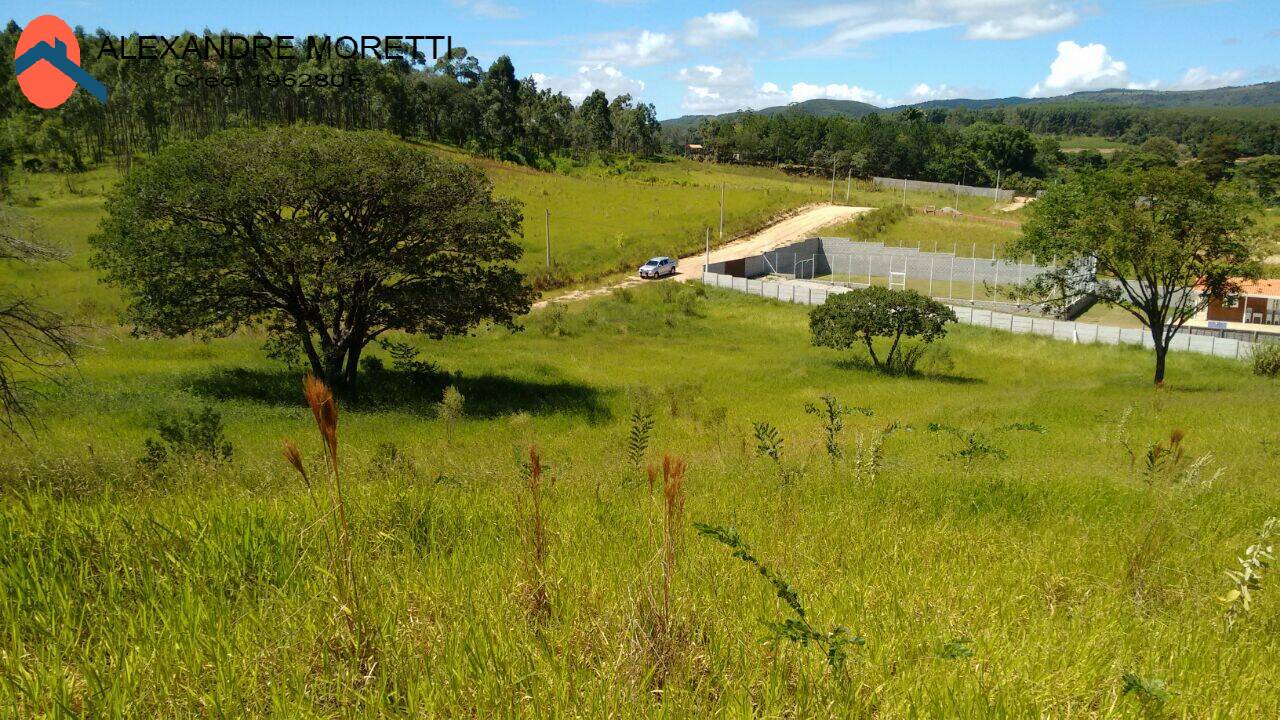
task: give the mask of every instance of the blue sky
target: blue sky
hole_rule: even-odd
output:
[[[512,56],[518,72],[579,98],[596,86],[613,95],[624,91],[656,105],[660,117],[768,106],[818,97],[860,100],[882,106],[935,98],[1057,94],[1108,87],[1203,88],[1280,79],[1280,5],[1277,0],[899,0],[744,0],[737,2],[634,0],[451,0],[409,3],[315,0],[289,3],[237,0],[182,2],[86,0],[8,0],[1,13],[23,24],[39,14],[55,13],[71,24],[123,33],[172,34],[184,29],[227,29],[247,33],[360,35],[450,34],[486,64],[502,53]]]

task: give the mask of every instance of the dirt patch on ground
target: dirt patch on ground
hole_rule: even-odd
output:
[[[849,218],[874,209],[867,207],[855,207],[823,204],[803,208],[762,229],[738,238],[710,252],[710,263],[755,255],[796,240],[811,236],[819,229],[843,222]],[[622,281],[594,288],[572,291],[552,299],[536,302],[533,307],[537,309],[554,302],[573,302],[607,294],[616,289],[634,286],[646,282],[637,276],[631,276]],[[676,274],[671,277],[679,282],[699,278],[707,256],[704,252],[679,259]]]

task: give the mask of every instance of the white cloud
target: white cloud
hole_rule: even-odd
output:
[[[1006,18],[988,20],[967,26],[966,38],[981,40],[1017,40],[1058,31],[1075,25],[1079,18],[1073,11],[1063,10],[1055,12],[1053,7],[1049,6],[1047,12],[1016,15]]]
[[[756,109],[821,98],[856,101],[882,105],[887,102],[879,93],[851,84],[831,84],[821,85],[804,82],[793,83],[788,91],[773,82],[756,83],[753,71],[749,66],[741,65],[722,67],[711,65],[701,65],[680,70],[676,78],[687,86],[681,107],[687,112],[711,114],[747,109]]]
[[[910,89],[898,104],[911,104],[933,100],[950,99],[961,97],[961,92],[957,89],[944,84],[932,86],[926,83],[919,83]]]
[[[1239,84],[1247,75],[1246,71],[1238,69],[1228,70],[1221,73],[1213,73],[1204,67],[1194,67],[1187,70],[1183,77],[1178,81],[1169,85],[1169,89],[1184,90],[1195,90],[1215,88]]]
[[[1112,57],[1104,45],[1095,43],[1082,46],[1072,41],[1062,41],[1057,46],[1057,56],[1051,64],[1049,75],[1042,81],[1034,85],[1027,93],[1033,97],[1041,97],[1066,94],[1078,91],[1117,88],[1152,88],[1156,83],[1144,84],[1132,83],[1126,63]]]
[[[712,65],[700,65],[695,67],[681,69],[675,77],[687,87],[682,102],[682,108],[688,112],[705,114],[728,112],[749,108],[756,109],[789,102],[789,95],[773,83],[767,82],[757,87],[751,67],[739,65],[724,68]]]
[[[808,28],[830,27],[830,34],[817,45],[804,50],[804,55],[843,54],[860,43],[892,35],[922,32],[950,27],[962,27],[966,38],[977,40],[1016,40],[1058,31],[1074,25],[1080,20],[1073,0],[1063,3],[1040,0],[855,0],[822,4],[806,4],[801,0],[793,0],[779,11],[780,20],[796,26]]]
[[[531,76],[539,87],[544,87],[562,92],[576,103],[580,103],[585,97],[598,88],[611,98],[621,94],[630,94],[634,96],[644,90],[644,82],[627,76],[615,66],[604,63],[582,64],[573,75],[559,76],[534,73]]]
[[[792,102],[803,102],[807,100],[823,98],[830,99],[855,101],[880,105],[886,100],[878,93],[854,85],[840,84],[817,85],[801,82],[792,85],[790,94]]]
[[[518,7],[501,3],[496,0],[452,0],[455,6],[469,9],[474,14],[483,18],[507,20],[520,18],[522,14]]]
[[[720,42],[755,38],[759,34],[757,22],[736,9],[724,13],[710,12],[701,17],[690,20],[686,25],[685,42],[692,46],[705,46]]]
[[[643,30],[633,39],[619,40],[609,45],[588,50],[584,55],[588,60],[612,64],[635,67],[647,66],[672,60],[679,56],[679,49],[675,38],[670,35]]]

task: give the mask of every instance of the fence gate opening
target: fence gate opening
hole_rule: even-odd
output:
[[[906,260],[904,259],[903,267],[902,271],[893,271],[893,259],[891,256],[888,271],[888,279],[887,288],[894,289],[906,290],[907,286],[906,277],[907,273]]]

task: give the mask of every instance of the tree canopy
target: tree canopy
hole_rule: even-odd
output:
[[[927,344],[946,335],[945,323],[957,321],[954,311],[947,306],[911,290],[894,290],[877,286],[828,296],[826,303],[809,311],[812,345],[837,349],[849,349],[860,343],[864,344],[874,364],[880,368],[899,369],[902,338],[916,338]],[[875,338],[892,338],[890,348],[882,361],[876,351],[874,342]]]
[[[1027,297],[1060,306],[1082,290],[1091,291],[1104,301],[1125,309],[1149,328],[1156,354],[1155,383],[1165,378],[1165,358],[1170,342],[1183,325],[1211,301],[1238,294],[1241,280],[1259,277],[1259,234],[1255,231],[1252,202],[1227,184],[1215,187],[1200,173],[1188,168],[1160,167],[1145,170],[1111,170],[1079,174],[1070,181],[1050,188],[1041,199],[1027,207],[1022,237],[1008,249],[1012,256],[1056,257],[1056,267],[1034,278],[1024,287]],[[1091,282],[1096,272],[1097,287],[1081,288],[1081,282]]]
[[[315,373],[338,385],[354,381],[362,348],[391,329],[439,337],[461,333],[485,320],[507,325],[530,308],[532,292],[514,266],[522,250],[510,237],[519,233],[521,216],[516,201],[493,198],[491,185],[482,172],[373,132],[346,132],[320,127],[290,127],[259,131],[226,131],[201,140],[171,145],[127,176],[108,201],[101,231],[92,238],[94,265],[130,294],[129,314],[140,330],[171,335],[191,333],[225,335],[244,325],[259,325],[270,331],[276,347],[302,351]]]

